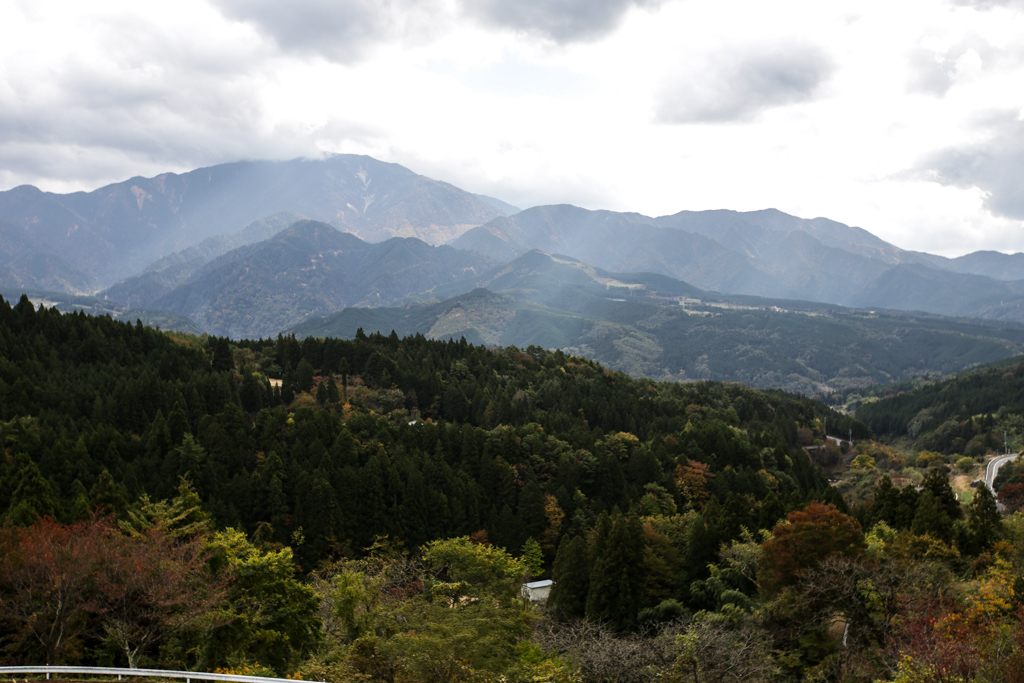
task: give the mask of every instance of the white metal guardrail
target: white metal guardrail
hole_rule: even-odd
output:
[[[169,670],[135,669],[100,667],[36,666],[24,666],[20,667],[0,667],[0,677],[5,678],[14,674],[45,674],[48,680],[54,674],[69,674],[117,676],[119,681],[124,676],[132,676],[185,679],[189,683],[193,680],[200,681],[223,681],[237,683],[313,683],[317,682],[275,678],[213,673],[173,671]]]

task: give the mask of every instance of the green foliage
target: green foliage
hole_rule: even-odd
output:
[[[206,666],[241,663],[256,663],[266,666],[280,674],[290,672],[302,658],[309,655],[322,640],[319,597],[313,589],[296,578],[291,548],[264,551],[249,542],[241,532],[230,528],[214,535],[210,543],[214,565],[232,577],[226,603],[218,617],[221,624],[214,627],[207,638],[207,647],[203,655]]]
[[[799,447],[799,430],[834,412],[803,397],[710,382],[683,384],[635,380],[585,359],[534,347],[487,349],[462,342],[363,333],[353,340],[280,338],[240,342],[172,337],[147,328],[0,301],[0,435],[4,448],[1,464],[0,513],[16,519],[25,499],[64,520],[85,519],[95,504],[112,513],[125,536],[142,537],[156,529],[183,543],[216,529],[211,568],[229,583],[226,596],[204,619],[148,652],[180,668],[254,667],[287,674],[312,663],[351,675],[426,677],[449,675],[484,677],[566,670],[551,661],[525,662],[516,647],[529,632],[533,609],[518,598],[527,562],[535,570],[554,555],[555,603],[561,611],[609,621],[625,634],[639,625],[641,611],[654,609],[656,621],[694,608],[689,581],[706,579],[723,543],[828,491],[826,479]],[[307,380],[341,371],[349,401],[316,400],[303,389]],[[736,609],[757,590],[729,565],[716,576],[727,604]],[[410,555],[373,545],[384,534],[409,548],[423,548],[423,566]],[[275,369],[284,377],[280,390],[261,380]],[[522,562],[507,552],[521,549]]]
[[[432,587],[433,595],[443,595],[456,602],[461,598],[469,596],[480,598],[485,596],[502,601],[514,600],[518,597],[519,587],[526,572],[526,565],[503,550],[490,545],[474,544],[466,537],[454,539],[431,541],[424,548],[424,561],[427,566],[437,572],[441,580]]]
[[[1005,435],[1009,448],[1019,449],[1024,442],[1024,363],[1005,361],[968,371],[941,381],[925,383],[915,387],[884,387],[880,389],[881,397],[858,408],[855,414],[877,434],[887,438],[906,437],[912,440],[917,448],[947,455],[961,453],[971,457],[980,456],[991,450],[1002,450]]]
[[[544,570],[543,555],[540,545],[534,538],[530,537],[524,543],[520,553],[520,558],[529,577],[533,580],[539,579],[542,575]]]

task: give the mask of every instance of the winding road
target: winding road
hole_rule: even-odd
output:
[[[1017,458],[1018,454],[1010,454],[995,458],[989,462],[986,468],[985,483],[994,494],[995,492],[993,487],[994,481],[998,474],[999,469],[1005,464]]]

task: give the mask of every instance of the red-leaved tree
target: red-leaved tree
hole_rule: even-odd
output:
[[[206,547],[208,539],[205,534],[184,538],[171,535],[159,526],[137,535],[111,537],[107,555],[97,569],[95,576],[95,593],[86,608],[97,617],[102,632],[115,642],[127,657],[130,668],[138,668],[139,658],[151,646],[163,638],[186,627],[208,612],[225,594],[226,578],[214,576],[209,569]]]
[[[88,616],[84,608],[93,585],[94,574],[109,541],[116,533],[105,519],[92,519],[64,526],[45,516],[26,528],[0,527],[0,618],[9,624],[20,647],[30,646],[33,641],[42,648],[47,665],[61,663],[66,648],[86,629]]]
[[[838,511],[834,506],[813,502],[801,510],[790,513],[787,518],[788,523],[775,526],[772,533],[773,537],[763,545],[759,576],[761,586],[773,593],[796,581],[799,573],[816,565],[825,558],[835,554],[851,557],[860,555],[866,545],[859,521]]]

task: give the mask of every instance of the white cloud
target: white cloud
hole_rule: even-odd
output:
[[[181,0],[172,6],[123,0],[0,2],[0,188],[30,182],[51,190],[88,189],[105,182],[245,158],[286,158],[332,151],[365,153],[523,206],[558,202],[655,214],[702,208],[777,209],[856,224],[902,246],[951,252],[981,248],[1024,249],[1012,179],[1019,176],[1019,124],[982,118],[985,111],[1019,112],[1024,106],[1024,16],[1013,3],[958,5],[932,0],[834,2],[726,0],[504,2],[457,0],[303,0],[288,5],[261,0]]]

